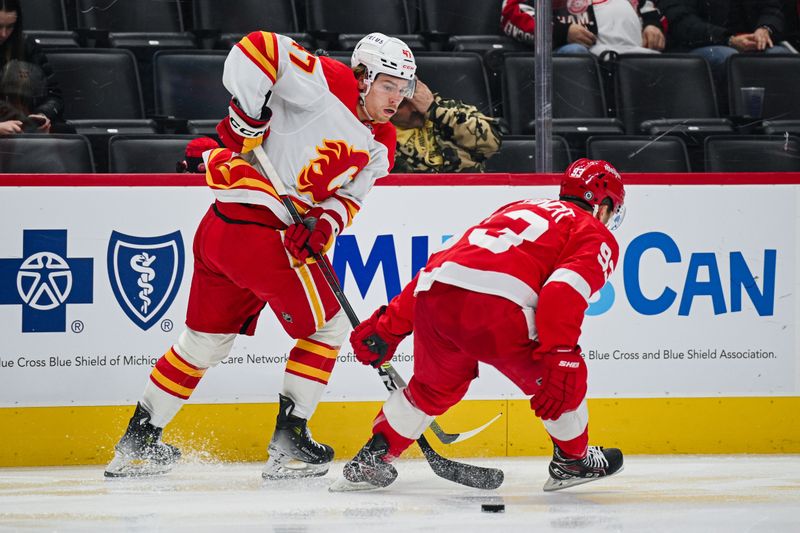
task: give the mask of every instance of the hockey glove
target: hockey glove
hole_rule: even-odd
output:
[[[357,359],[363,364],[378,368],[392,358],[399,344],[406,337],[402,335],[396,335],[388,331],[380,319],[388,307],[384,305],[375,311],[372,316],[355,327],[350,336],[350,341]]]
[[[304,261],[311,255],[315,255],[324,251],[332,237],[338,233],[339,226],[334,217],[339,217],[320,207],[313,207],[306,215],[302,223],[295,223],[287,228],[284,238],[284,244],[290,254],[300,261]]]
[[[574,410],[579,406],[586,394],[587,388],[587,367],[578,347],[573,349],[567,348],[559,349],[543,355],[540,361],[544,368],[544,372],[541,387],[530,402],[536,416],[544,420],[554,420],[559,418],[564,412]]]
[[[260,145],[267,132],[272,113],[269,107],[264,106],[260,117],[256,119],[250,117],[240,108],[236,99],[231,99],[229,106],[229,116],[219,122],[216,129],[220,139],[226,147],[236,152],[245,153]]]

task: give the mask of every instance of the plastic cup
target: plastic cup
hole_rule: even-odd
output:
[[[765,87],[740,87],[741,108],[745,117],[752,118],[761,118],[762,116],[765,93]]]

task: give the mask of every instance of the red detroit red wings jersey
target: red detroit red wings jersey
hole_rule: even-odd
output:
[[[608,229],[589,213],[567,202],[541,199],[515,202],[501,208],[479,224],[469,229],[450,247],[433,255],[418,278],[416,292],[427,290],[434,281],[453,285],[476,292],[497,295],[512,301],[521,307],[529,322],[530,338],[539,341],[539,352],[549,352],[559,347],[573,347],[577,345],[584,313],[593,294],[600,290],[615,268],[618,258],[618,244]]]

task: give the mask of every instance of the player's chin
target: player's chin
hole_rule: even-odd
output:
[[[385,108],[381,111],[380,118],[381,118],[380,122],[388,122],[396,114],[397,110],[393,108]]]

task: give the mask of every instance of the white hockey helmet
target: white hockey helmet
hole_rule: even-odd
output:
[[[393,37],[389,37],[379,32],[375,32],[367,35],[360,40],[355,47],[351,59],[351,66],[354,68],[362,64],[366,69],[367,90],[361,96],[365,96],[378,75],[382,73],[410,81],[407,87],[403,92],[403,96],[409,98],[414,96],[416,64],[413,54],[408,46],[401,40]]]

